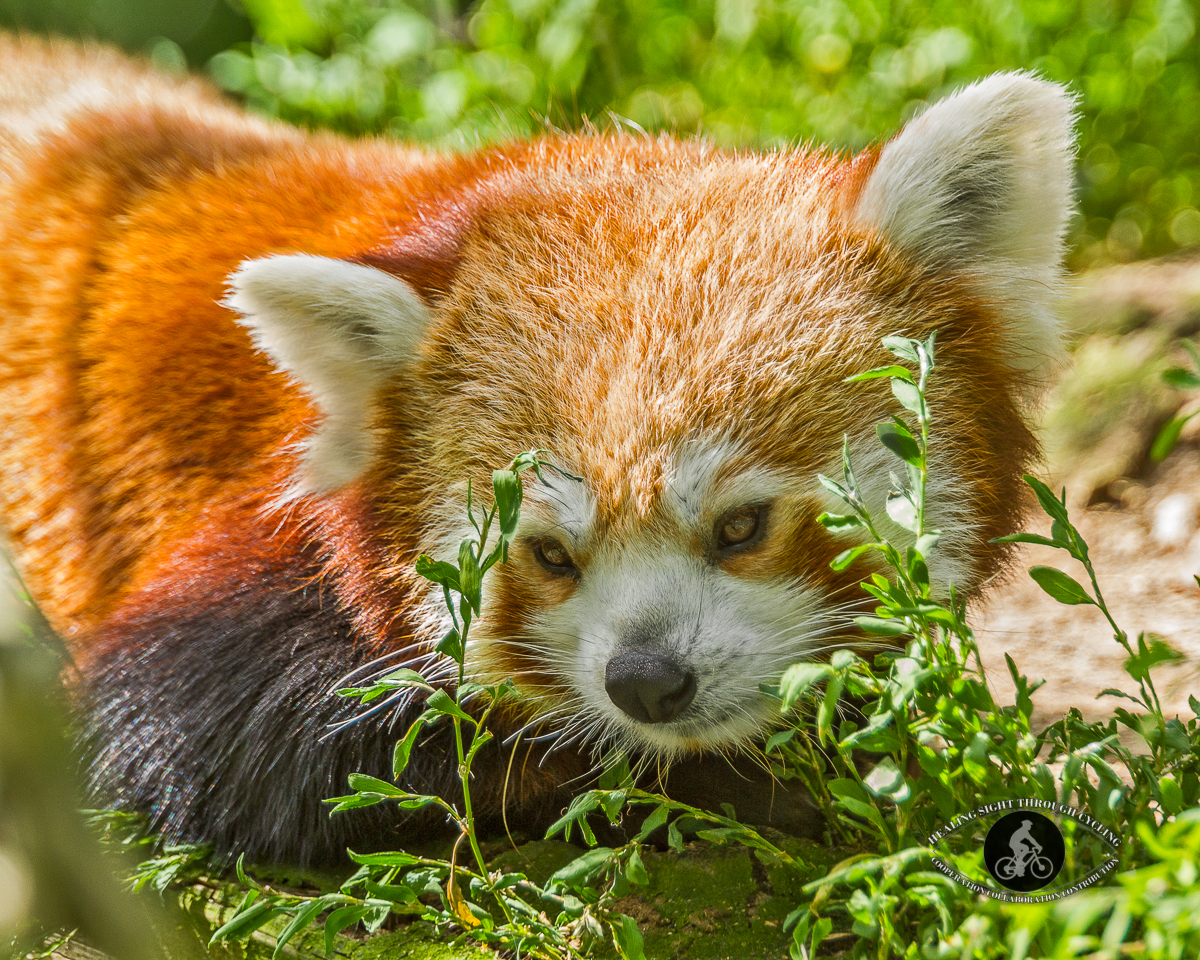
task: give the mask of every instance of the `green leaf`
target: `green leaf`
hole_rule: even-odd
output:
[[[553,873],[549,879],[547,886],[572,889],[578,888],[598,874],[608,869],[615,860],[613,848],[595,847]]]
[[[334,941],[337,935],[347,928],[363,919],[369,914],[373,912],[374,908],[366,905],[350,905],[334,910],[327,918],[324,925],[325,949],[325,956],[332,958],[334,951]]]
[[[1162,806],[1169,814],[1174,815],[1180,813],[1184,807],[1183,795],[1181,789],[1172,776],[1165,775],[1160,778],[1159,790]]]
[[[783,711],[790,709],[801,696],[810,688],[833,674],[833,668],[827,663],[802,662],[791,666],[786,669],[780,680],[780,693],[783,700]]]
[[[894,423],[880,423],[875,427],[880,440],[884,446],[902,460],[915,466],[920,466],[922,459],[920,448],[910,431]]]
[[[391,905],[385,902],[381,904],[379,901],[369,900],[370,911],[362,920],[365,929],[368,934],[375,934],[391,914]]]
[[[940,541],[940,533],[936,531],[923,533],[917,540],[914,547],[919,554],[924,558],[928,560]]]
[[[809,945],[809,956],[814,958],[818,956],[818,952],[821,945],[831,932],[833,923],[832,919],[828,917],[821,917],[816,919],[812,926],[811,937]]]
[[[797,728],[792,727],[780,731],[772,735],[766,742],[764,746],[764,753],[768,754],[793,740],[798,732]]]
[[[902,803],[912,794],[903,773],[898,767],[894,759],[890,757],[884,757],[871,771],[864,779],[864,784],[871,793],[878,797],[885,797],[897,803]]]
[[[374,897],[399,905],[404,905],[416,902],[419,892],[408,886],[399,884],[383,884],[368,879],[363,881],[364,888]]]
[[[928,415],[919,389],[911,380],[911,373],[908,378],[902,379],[894,378],[891,383],[891,388],[894,395],[903,407],[923,419]]]
[[[1054,494],[1047,485],[1033,476],[1025,475],[1024,480],[1034,491],[1044,512],[1053,519],[1066,524],[1070,522],[1065,504],[1066,492],[1064,487],[1061,499]]]
[[[469,723],[474,723],[474,721],[445,690],[439,689],[429,696],[426,702],[428,710],[438,714],[448,715]]]
[[[395,687],[414,686],[430,690],[433,689],[420,673],[410,668],[398,668],[381,677],[379,681]]]
[[[918,520],[916,507],[907,493],[893,493],[887,494],[886,507],[887,513],[892,520],[904,529],[916,533],[918,528]]]
[[[882,345],[891,353],[905,360],[915,363],[919,363],[919,357],[916,346],[920,342],[910,338],[898,336],[888,336],[881,339]]]
[[[915,586],[924,593],[928,593],[930,586],[930,576],[927,564],[913,548],[908,549],[908,564],[909,574]]]
[[[455,662],[461,664],[464,658],[464,647],[458,629],[452,628],[447,633],[438,643],[435,647],[435,651],[451,659]]]
[[[1016,691],[1016,705],[1019,711],[1027,718],[1032,715],[1032,705],[1031,695],[1037,687],[1030,684],[1027,677],[1020,673],[1015,661],[1009,654],[1005,652],[1005,660]]]
[[[473,540],[465,539],[460,544],[458,560],[460,569],[459,576],[460,584],[459,591],[476,615],[480,614],[482,579],[482,572],[476,551],[477,545]]]
[[[649,876],[638,850],[635,846],[631,851],[624,869],[626,878],[632,883],[639,886],[646,886],[649,882]]]
[[[1149,671],[1160,664],[1179,661],[1185,659],[1183,654],[1159,637],[1151,635],[1147,641],[1147,634],[1139,634],[1137,653],[1125,661],[1124,669],[1133,678],[1144,681],[1149,678]]]
[[[283,908],[269,900],[260,900],[240,909],[223,925],[214,932],[209,942],[209,947],[226,940],[243,939],[270,921],[284,912]]]
[[[635,920],[630,916],[622,914],[611,927],[613,934],[614,945],[623,960],[646,960],[642,935]]]
[[[1044,566],[1035,566],[1029,569],[1030,575],[1047,594],[1061,603],[1070,605],[1081,604],[1094,604],[1095,602],[1081,585],[1065,573],[1055,568]]]
[[[861,506],[861,501],[859,495],[859,488],[855,477],[851,460],[848,434],[843,434],[842,458],[843,474],[846,489],[850,492],[852,505]]]
[[[854,382],[865,381],[885,377],[898,378],[902,380],[911,382],[912,374],[908,368],[897,365],[887,365],[874,368],[867,371],[844,378],[843,382]]]
[[[585,837],[591,836],[591,831],[586,819],[586,815],[600,806],[600,800],[593,790],[574,797],[565,813],[546,830],[546,839],[554,837],[558,832],[563,832],[565,839],[569,841],[572,827],[578,826]]]
[[[1170,454],[1177,444],[1183,428],[1199,411],[1193,411],[1192,413],[1176,415],[1160,428],[1153,441],[1149,453],[1150,459],[1156,462],[1162,461]]]
[[[600,793],[600,805],[610,823],[616,824],[620,818],[621,812],[625,805],[628,794],[627,789],[615,789]]]
[[[522,485],[518,475],[511,470],[493,471],[493,486],[499,526],[503,562],[507,563],[508,549],[514,539],[519,522],[523,491]]]
[[[817,714],[817,728],[819,737],[824,742],[833,738],[832,724],[837,711],[841,694],[844,687],[844,682],[839,676],[833,676],[827,683]]]
[[[841,530],[859,528],[864,526],[863,521],[855,514],[836,514],[822,513],[817,519],[821,525],[830,530]]]
[[[892,619],[885,619],[874,617],[863,616],[854,618],[854,623],[865,632],[876,635],[885,636],[897,636],[908,632],[908,627],[903,621]]]
[[[423,717],[418,717],[410,726],[403,739],[397,742],[393,754],[393,777],[398,780],[407,767],[411,752],[424,725]]]
[[[347,854],[352,861],[358,864],[389,867],[404,867],[422,863],[421,857],[401,851],[381,852],[365,854],[358,854],[348,849]]]
[[[300,908],[279,934],[272,956],[273,960],[277,960],[284,947],[297,933],[308,927],[319,914],[333,905],[346,903],[347,897],[335,894],[320,897],[309,902]]]
[[[868,801],[862,801],[854,797],[844,796],[837,798],[836,803],[851,813],[865,820],[872,825],[882,834],[886,835],[886,829],[880,812],[874,804]]]
[[[415,565],[416,572],[421,576],[433,582],[455,590],[459,590],[459,571],[457,567],[450,563],[443,561],[436,561],[430,556],[423,554],[417,558]]]
[[[671,810],[667,805],[663,804],[654,809],[643,823],[634,839],[640,842],[645,840],[652,833],[666,824]]]
[[[855,731],[841,740],[842,746],[874,752],[890,752],[899,748],[900,742],[894,731],[889,728],[895,719],[889,711],[872,715],[867,726],[860,730]]]
[[[396,797],[405,796],[407,792],[390,783],[362,773],[351,773],[348,777],[348,782],[351,789],[357,792],[374,793],[389,797]]]
[[[854,502],[853,498],[849,490],[841,484],[822,474],[818,474],[817,477],[819,483],[828,491],[846,503],[851,504]]]
[[[1200,374],[1180,367],[1173,367],[1163,372],[1162,377],[1163,381],[1169,385],[1179,389],[1188,390],[1200,387]]]
[[[251,0],[246,6],[248,13],[253,16],[256,33],[267,43],[283,47],[289,47],[294,50],[304,48],[314,49],[321,44],[325,36],[325,31],[322,26],[313,16],[304,0]]]
[[[1096,699],[1105,696],[1111,696],[1130,700],[1140,704],[1141,700],[1137,697],[1115,688],[1105,688],[1096,695]]]
[[[838,554],[830,563],[830,568],[835,571],[840,572],[846,570],[857,558],[870,551],[877,548],[872,544],[863,544],[848,549]]]
[[[861,662],[861,659],[851,649],[841,648],[833,652],[830,659],[830,666],[839,671],[843,671],[851,667],[856,663]]]
[[[697,830],[695,834],[698,838],[714,844],[722,845],[735,842],[743,835],[744,830],[740,828],[733,828],[723,827]]]
[[[1062,547],[1064,545],[1053,539],[1038,535],[1026,533],[1018,533],[995,538],[990,541],[992,543],[1025,543],[1036,544],[1053,547]]]
[[[375,805],[388,799],[382,795],[352,794],[352,795],[324,798],[321,803],[334,805],[330,811],[330,815],[349,810],[360,809]]]
[[[936,365],[936,343],[939,331],[934,330],[924,342],[920,344],[920,348],[917,353],[922,354],[922,366],[926,373],[934,369]]]

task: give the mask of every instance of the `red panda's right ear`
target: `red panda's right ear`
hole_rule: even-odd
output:
[[[257,346],[270,356],[275,365],[292,376],[318,404],[325,418],[307,443],[300,474],[284,499],[332,490],[357,478],[369,464],[375,449],[370,424],[375,395],[389,374],[412,359],[429,319],[429,307],[405,281],[374,267],[311,255],[288,255],[246,261],[229,278],[230,293],[223,303],[238,313]]]
[[[855,203],[854,218],[910,253],[934,265],[961,273],[998,307],[1008,324],[1010,360],[1014,368],[1039,379],[1058,350],[1053,296],[1060,278],[1065,228],[1073,207],[1074,98],[1065,88],[1019,72],[992,75],[937,103],[903,128],[882,150]]]

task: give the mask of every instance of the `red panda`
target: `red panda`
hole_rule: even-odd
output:
[[[373,676],[412,662],[437,668],[430,650],[446,629],[440,595],[412,572],[418,553],[454,554],[467,526],[464,498],[521,449],[544,448],[581,483],[525,478],[525,508],[509,563],[490,572],[468,666],[476,678],[515,677],[538,735],[504,789],[507,747],[494,748],[473,787],[481,813],[538,821],[556,813],[603,743],[672,765],[672,783],[725,780],[739,813],[763,801],[723,761],[770,729],[774,708],[759,686],[844,635],[865,567],[834,574],[828,562],[847,545],[815,520],[830,504],[814,478],[836,469],[845,434],[870,501],[881,505],[893,466],[874,441],[874,426],[892,410],[883,384],[843,384],[845,376],[885,362],[883,335],[939,336],[929,516],[945,533],[930,566],[939,580],[973,592],[1002,567],[1004,551],[988,541],[1016,529],[1022,474],[1036,454],[1026,406],[1055,353],[1053,305],[1072,190],[1072,101],[1064,89],[1021,73],[993,75],[930,106],[890,141],[848,159],[816,148],[740,153],[670,136],[555,135],[454,155],[299,131],[245,115],[194,80],[174,81],[103,49],[8,38],[0,41],[0,502],[9,545],[32,593],[68,645],[89,789],[98,802],[140,809],[169,841],[212,841],[218,853],[303,865],[337,861],[347,846],[379,849],[433,824],[378,807],[329,818],[322,804],[354,771],[389,777],[391,748],[421,704],[407,702],[328,735],[355,707],[327,694],[344,676]],[[405,777],[408,788],[455,797],[456,768],[437,732],[419,745]]]

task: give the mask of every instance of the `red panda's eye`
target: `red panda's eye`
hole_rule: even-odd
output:
[[[542,567],[553,574],[561,576],[572,576],[577,573],[577,569],[567,549],[558,541],[551,539],[547,539],[536,542],[533,547],[534,556]]]
[[[759,533],[762,515],[762,507],[755,505],[739,508],[727,514],[719,521],[717,535],[719,548],[725,548],[744,544],[753,539]]]

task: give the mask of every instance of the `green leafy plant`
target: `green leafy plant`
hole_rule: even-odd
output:
[[[1118,853],[1120,868],[1136,867],[1156,857],[1171,863],[1157,834],[1177,836],[1182,830],[1169,822],[1200,799],[1200,723],[1165,717],[1150,671],[1177,656],[1165,643],[1143,634],[1132,642],[1107,609],[1085,542],[1070,519],[1064,499],[1033,477],[1025,478],[1053,523],[1050,537],[1019,533],[1001,540],[1044,544],[1062,549],[1083,566],[1092,591],[1056,568],[1036,566],[1029,573],[1044,591],[1062,603],[1097,606],[1127,654],[1126,671],[1137,684],[1137,695],[1109,689],[1100,695],[1125,698],[1137,709],[1116,708],[1106,723],[1086,722],[1077,709],[1039,734],[1031,730],[1032,695],[1038,687],[1005,657],[1017,693],[1014,705],[999,705],[987,683],[963,604],[949,588],[944,599],[929,581],[926,558],[939,533],[925,528],[922,504],[931,420],[926,399],[927,381],[935,366],[934,342],[887,338],[885,346],[917,370],[888,365],[850,379],[889,378],[898,401],[915,419],[880,425],[880,440],[901,460],[906,474],[887,497],[887,513],[914,537],[913,546],[900,548],[880,536],[857,485],[847,451],[841,481],[821,481],[851,512],[821,517],[828,529],[858,531],[868,538],[833,561],[842,568],[865,552],[877,552],[894,571],[893,580],[875,574],[863,587],[879,602],[872,617],[859,618],[858,625],[869,634],[910,637],[903,653],[877,655],[875,671],[850,650],[837,651],[827,664],[796,664],[780,683],[784,706],[806,700],[815,716],[815,735],[830,747],[838,778],[829,783],[829,814],[858,832],[864,850],[804,889],[814,899],[793,912],[793,957],[813,957],[838,916],[849,917],[858,940],[853,956],[1077,956],[1082,943],[1115,951],[1107,955],[1182,956],[1135,940],[1152,926],[1171,935],[1159,942],[1194,942],[1193,925],[1165,922],[1150,892],[1165,868],[1150,867],[1120,876],[1123,894],[1101,889],[1035,911],[977,899],[968,889],[929,867],[934,853],[925,839],[939,823],[990,803],[1019,799],[1070,803],[1126,838]],[[1076,830],[1064,882],[1085,874],[1101,860],[1100,840]],[[839,716],[838,699],[845,689],[867,699],[862,722]],[[1176,878],[1183,886],[1174,903],[1200,892],[1188,853]],[[1147,752],[1132,752],[1117,738],[1120,724],[1142,739]],[[854,758],[861,751],[883,755],[863,776]],[[1104,928],[1099,936],[1085,935],[1096,925]],[[1117,949],[1132,941],[1137,950]]]
[[[1157,433],[1150,449],[1149,456],[1155,463],[1164,460],[1176,446],[1184,427],[1200,410],[1185,413],[1181,411],[1175,414]],[[1194,390],[1200,387],[1200,352],[1191,340],[1185,339],[1180,342],[1187,352],[1191,361],[1191,367],[1173,367],[1163,372],[1163,381],[1169,385],[1181,390]]]

